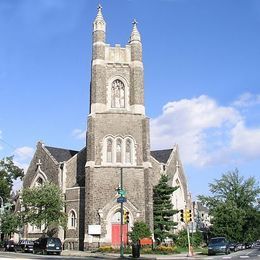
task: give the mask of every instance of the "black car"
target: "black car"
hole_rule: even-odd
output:
[[[30,240],[20,240],[19,244],[18,244],[22,252],[27,252],[31,253],[33,252],[33,248],[34,242]]]
[[[208,255],[211,255],[219,253],[229,254],[230,252],[229,243],[226,239],[225,237],[213,237],[215,238],[211,238],[208,245]]]
[[[233,242],[232,242],[229,244],[229,247],[230,251],[236,252],[237,250],[238,252],[237,243]]]
[[[45,238],[39,238],[39,239],[34,241],[33,250],[33,254],[40,253],[44,254],[55,253],[59,255],[60,255],[62,250],[62,244],[60,239],[59,238],[47,237]]]
[[[12,240],[8,240],[4,242],[4,245],[5,251],[16,251],[16,247],[14,241]]]

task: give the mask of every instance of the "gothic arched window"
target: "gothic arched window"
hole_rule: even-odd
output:
[[[71,210],[69,214],[69,221],[68,225],[69,223],[69,228],[76,228],[76,222],[77,218],[76,220],[76,214],[74,210]]]
[[[125,162],[128,163],[132,163],[132,143],[130,139],[128,139],[126,140],[125,151]]]
[[[108,139],[107,142],[107,161],[108,163],[112,163],[112,145],[113,143],[111,139]]]
[[[122,141],[119,139],[117,139],[116,144],[116,161],[117,163],[121,163],[122,161]]]
[[[35,186],[38,187],[43,185],[43,179],[40,177],[39,176],[36,182],[35,181]]]
[[[122,81],[121,81],[117,79],[112,82],[111,95],[111,107],[114,108],[124,108],[125,106],[125,87]]]

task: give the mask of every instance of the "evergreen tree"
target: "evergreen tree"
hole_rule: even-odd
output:
[[[179,212],[177,211],[179,210],[174,210],[173,207],[171,200],[172,193],[180,187],[172,187],[168,185],[168,178],[166,175],[162,175],[160,179],[158,184],[154,187],[153,194],[153,204],[154,226],[154,232],[155,240],[160,244],[166,238],[171,236],[172,234],[171,232],[177,224],[177,223],[172,220],[173,215]]]
[[[151,232],[148,226],[145,222],[139,221],[141,222],[135,222],[131,232],[129,232],[129,236],[130,236],[132,242],[135,243],[136,243],[143,238],[147,238],[151,237]]]

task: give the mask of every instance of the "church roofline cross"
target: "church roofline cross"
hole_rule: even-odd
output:
[[[179,170],[180,166],[179,161],[177,159],[176,164],[176,166]]]
[[[41,164],[42,166],[41,159],[38,159],[38,162],[36,163],[37,167],[37,169],[40,168]]]

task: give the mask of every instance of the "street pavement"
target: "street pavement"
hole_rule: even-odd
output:
[[[64,250],[61,256],[53,255],[35,255],[26,253],[4,252],[0,252],[0,260],[8,260],[12,259],[17,260],[45,259],[51,260],[66,259],[76,259],[80,260],[87,259],[91,260],[106,259],[133,259],[133,257],[129,255],[124,255],[124,258],[120,258],[119,254],[103,253],[94,253],[87,251],[81,252],[83,251],[72,251]],[[260,260],[260,249],[248,249],[246,250],[240,251],[233,253],[229,255],[222,255],[210,256],[197,254],[193,256],[187,256],[187,254],[163,255],[141,255],[140,259],[147,259],[151,260],[155,259],[160,260],[166,260],[175,259],[179,260],[183,259],[190,260],[194,259],[213,260],[227,259],[238,260],[248,259],[249,260]]]

